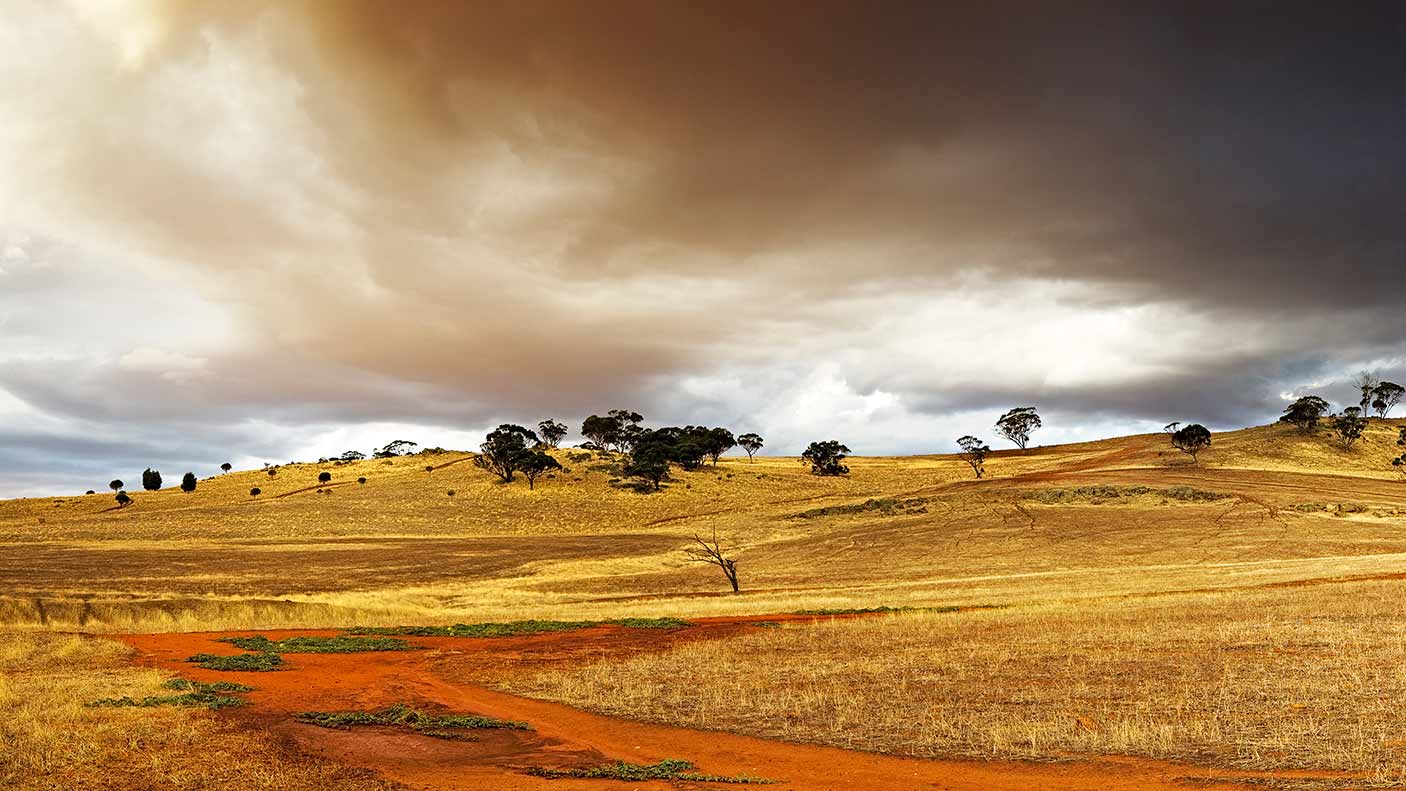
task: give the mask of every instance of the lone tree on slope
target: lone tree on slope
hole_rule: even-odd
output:
[[[762,437],[755,433],[747,433],[736,437],[737,445],[743,449],[748,455],[749,459],[749,463],[753,463],[755,453],[763,447],[764,441]]]
[[[225,462],[220,465],[222,472],[226,473],[231,472],[232,466],[229,462]]]
[[[330,472],[324,471],[319,473],[318,478],[318,483],[327,483],[331,481],[332,477]]]
[[[122,490],[124,487],[124,482],[119,479],[115,479],[109,482],[109,488],[116,492]]]
[[[714,527],[711,542],[703,539],[695,533],[694,539],[700,546],[692,547],[685,550],[691,561],[707,563],[718,566],[724,574],[731,586],[733,593],[738,593],[740,589],[738,580],[735,560],[726,556],[720,545]]]
[[[188,494],[194,492],[197,487],[197,480],[193,472],[187,472],[183,477],[180,486],[181,491]]]
[[[1392,466],[1399,472],[1406,476],[1406,425],[1398,426],[1399,432],[1398,440],[1396,442],[1397,446],[1402,449],[1399,455],[1391,460]]]
[[[567,434],[567,425],[549,418],[540,422],[538,428],[542,443],[548,447],[553,449],[559,447],[560,442]]]
[[[849,468],[842,463],[851,451],[848,447],[835,440],[812,442],[801,456],[802,462],[810,464],[812,474],[822,476],[838,476],[848,474]]]
[[[1042,421],[1034,407],[1019,407],[1010,410],[999,418],[995,426],[997,433],[1016,444],[1022,451],[1026,449],[1031,433],[1042,426]]]
[[[970,435],[966,435],[958,439],[957,442],[961,450],[959,454],[962,459],[971,466],[975,473],[977,479],[981,479],[984,474],[984,462],[991,449],[978,438]]]
[[[118,504],[119,508],[125,507],[129,505],[133,502],[132,498],[124,491],[120,491],[115,495],[115,500]]]
[[[1303,396],[1287,406],[1279,420],[1296,426],[1300,432],[1305,434],[1312,433],[1317,426],[1321,417],[1330,409],[1327,401],[1317,396]]]
[[[255,487],[250,489],[250,496],[256,498],[262,493],[261,488]]]
[[[151,491],[156,491],[162,488],[163,482],[161,472],[148,468],[142,473],[142,485],[144,490]]]
[[[1357,407],[1348,407],[1339,415],[1333,417],[1330,422],[1330,428],[1337,440],[1344,450],[1350,449],[1352,445],[1360,439],[1368,425],[1368,419],[1362,416],[1361,410]]]
[[[517,468],[529,480],[529,489],[534,490],[536,478],[549,471],[562,468],[560,463],[549,454],[541,450],[533,449],[525,449],[517,460]]]
[[[487,435],[485,440],[480,446],[480,454],[475,459],[475,465],[496,475],[506,483],[511,482],[527,449],[538,441],[537,435],[529,429],[515,424],[503,424]]]
[[[709,428],[703,437],[705,454],[711,459],[712,465],[716,466],[720,457],[738,443],[731,431],[725,428]]]
[[[1379,417],[1386,417],[1389,413],[1406,395],[1406,389],[1396,383],[1383,381],[1373,391],[1373,400],[1371,405]]]
[[[1192,457],[1193,464],[1197,464],[1197,454],[1212,444],[1211,431],[1200,424],[1190,424],[1174,432],[1171,436],[1171,442],[1172,446]]]

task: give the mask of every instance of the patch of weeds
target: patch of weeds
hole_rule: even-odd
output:
[[[924,613],[939,614],[978,610],[1003,609],[1010,605],[977,604],[964,606],[948,605],[926,607],[906,606],[897,607],[887,606],[880,606],[865,608],[834,608],[801,610],[791,613],[796,615],[819,616],[910,613]]]
[[[551,779],[567,778],[590,779],[607,779],[628,782],[641,782],[657,780],[670,780],[738,784],[771,784],[777,781],[748,775],[726,776],[700,773],[692,762],[678,759],[666,759],[657,763],[645,765],[619,761],[581,769],[557,769],[534,767],[527,770],[530,775]]]
[[[402,727],[429,737],[452,740],[473,740],[474,736],[461,732],[467,730],[494,729],[528,730],[529,726],[524,722],[500,720],[473,715],[451,714],[431,714],[402,703],[397,703],[383,709],[372,711],[304,712],[294,716],[297,721],[326,728],[345,730],[359,726]]]
[[[1222,493],[1199,490],[1189,486],[1181,485],[1159,490],[1148,486],[1129,486],[1092,485],[1070,488],[1044,488],[1019,492],[1021,499],[1031,500],[1047,505],[1086,503],[1095,505],[1147,495],[1156,495],[1169,499],[1184,502],[1205,502],[1225,499],[1231,496]]]
[[[927,513],[926,503],[931,499],[919,497],[905,499],[881,498],[872,498],[862,503],[818,508],[793,514],[790,518],[797,519],[809,519],[828,516],[858,514],[877,511],[884,515],[919,513]]]
[[[575,621],[529,620],[436,626],[360,627],[347,630],[350,635],[385,635],[494,638],[520,636],[585,629],[602,625],[615,625],[632,628],[651,629],[673,629],[691,626],[690,621],[666,617],[662,618],[627,618],[602,621]]]
[[[163,687],[183,694],[147,696],[137,699],[127,696],[97,700],[84,705],[96,708],[109,708],[130,707],[147,708],[163,706],[197,707],[215,710],[245,705],[245,701],[227,693],[241,693],[253,691],[253,687],[226,681],[208,683],[176,678],[164,682]]]
[[[243,637],[225,637],[220,640],[245,650],[276,654],[295,653],[352,653],[415,650],[421,648],[404,641],[388,637],[337,636],[333,637],[295,636],[276,641],[261,635]]]
[[[266,653],[252,653],[233,655],[219,655],[202,653],[189,657],[186,661],[205,669],[225,671],[265,672],[277,670],[282,663],[282,659],[278,654]]]

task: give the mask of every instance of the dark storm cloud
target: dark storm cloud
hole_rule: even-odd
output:
[[[1197,416],[1225,426],[1273,417],[1280,393],[1400,355],[1406,282],[1392,275],[1406,252],[1406,111],[1401,101],[1406,15],[1398,4],[988,4],[788,2],[197,2],[137,0],[111,14],[22,3],[0,69],[0,109],[16,121],[0,132],[0,220],[40,234],[0,263],[0,393],[39,413],[114,431],[124,422],[214,430],[245,421],[333,426],[371,420],[461,426],[548,413],[571,417],[626,404],[681,422],[759,414],[822,366],[855,396],[893,396],[915,415],[939,416],[1036,400],[1069,417],[1111,422]],[[31,269],[51,239],[74,244],[113,271]],[[195,338],[180,326],[210,314],[222,323]]]

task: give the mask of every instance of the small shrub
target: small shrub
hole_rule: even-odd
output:
[[[247,651],[274,654],[299,653],[352,653],[415,650],[421,648],[401,640],[385,637],[339,636],[334,637],[296,636],[274,641],[262,635],[220,638],[220,642],[225,642]]]
[[[447,491],[447,496],[451,498],[455,496],[456,492],[452,489]]]
[[[260,488],[256,487],[250,489],[250,497],[258,497],[262,492]]]
[[[362,485],[366,484],[368,478],[364,477],[360,477],[356,480],[358,484]]]
[[[700,773],[692,762],[678,759],[666,759],[654,764],[643,765],[619,761],[582,769],[561,769],[538,767],[528,768],[527,774],[545,778],[605,779],[625,782],[666,781],[684,781],[735,784],[770,784],[777,781],[747,775],[723,776]]]
[[[327,483],[331,481],[332,477],[330,472],[324,471],[319,473],[318,478],[318,483]]]
[[[201,653],[189,657],[186,661],[205,669],[221,671],[252,672],[264,672],[275,671],[283,663],[280,655],[269,653],[258,653],[231,655],[220,655]]]
[[[333,729],[347,729],[357,726],[403,727],[421,734],[435,738],[461,740],[472,740],[471,736],[457,732],[462,730],[495,729],[528,730],[529,726],[523,722],[501,720],[473,715],[451,714],[436,715],[417,710],[401,702],[375,711],[303,712],[295,716],[296,721]]]

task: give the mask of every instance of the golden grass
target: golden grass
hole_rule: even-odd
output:
[[[1048,759],[1078,754],[1123,754],[1192,761],[1242,769],[1334,769],[1364,772],[1377,781],[1406,781],[1406,620],[1401,619],[1402,582],[1370,582],[1222,594],[1186,594],[1153,599],[1090,601],[949,614],[911,614],[784,626],[725,641],[692,641],[669,650],[500,680],[508,690],[635,719],[908,755]]]
[[[210,791],[302,791],[311,787],[350,791],[388,791],[393,787],[362,772],[288,754],[264,732],[241,730],[205,711],[179,708],[87,708],[84,704],[100,698],[167,694],[160,672],[130,667],[130,649],[114,641],[70,634],[0,634],[0,787],[12,791],[70,791],[74,789],[200,789]]]

